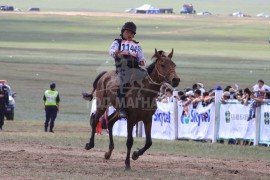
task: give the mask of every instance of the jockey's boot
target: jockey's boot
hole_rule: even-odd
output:
[[[119,114],[119,118],[127,118],[127,109],[125,108],[120,108]]]
[[[44,129],[45,133],[46,131],[47,133],[48,127],[45,126]]]
[[[120,93],[120,91],[118,91],[119,108],[119,118],[127,118],[127,114],[126,103],[125,95],[124,93]]]
[[[128,115],[126,105],[126,101],[125,97],[120,97],[119,99],[120,103],[119,116],[119,118],[127,118],[127,113]]]

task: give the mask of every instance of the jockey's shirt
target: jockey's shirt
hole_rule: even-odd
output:
[[[121,40],[121,43],[118,42],[120,42],[119,40],[115,40],[112,44],[109,52],[111,57],[115,58],[114,55],[115,51],[117,51],[117,50],[121,52],[121,54],[126,55],[130,55],[136,58],[138,62],[143,61],[144,61],[144,57],[141,46],[137,43],[133,41]]]

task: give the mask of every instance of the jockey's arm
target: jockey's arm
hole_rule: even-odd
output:
[[[118,41],[114,41],[111,46],[109,52],[110,56],[114,58],[114,59],[117,58],[118,54],[120,53],[119,49],[119,45]]]

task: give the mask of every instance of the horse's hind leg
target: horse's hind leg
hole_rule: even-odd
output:
[[[108,117],[109,121],[108,122],[109,138],[110,141],[109,148],[108,152],[105,153],[105,159],[109,159],[111,156],[112,152],[114,148],[113,136],[112,131],[114,123],[118,120],[118,112],[116,111]]]
[[[125,163],[126,167],[125,168],[126,171],[131,170],[130,163],[130,152],[133,145],[133,138],[132,133],[133,129],[133,125],[132,123],[128,121],[127,124],[127,137],[128,135],[126,144],[127,148],[127,151]]]
[[[151,134],[151,129],[152,123],[150,120],[148,123],[144,123],[145,127],[146,141],[145,146],[137,151],[134,151],[132,155],[132,159],[135,160],[137,160],[141,154],[142,156],[144,152],[151,147],[152,143]]]
[[[94,140],[96,131],[96,127],[99,120],[99,119],[103,113],[104,113],[106,109],[97,109],[96,113],[93,118],[91,114],[90,122],[92,129],[91,135],[89,143],[86,144],[85,147],[86,150],[89,150],[94,147]],[[92,120],[92,124],[91,122]]]

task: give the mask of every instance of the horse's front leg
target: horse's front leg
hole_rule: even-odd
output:
[[[118,115],[117,111],[115,112],[111,115],[108,118],[108,122],[109,138],[110,141],[109,148],[108,152],[105,153],[105,159],[109,159],[111,156],[112,152],[114,148],[113,136],[112,131],[114,123],[118,120]]]
[[[128,121],[127,126],[127,131],[128,129],[127,133],[128,133],[126,145],[127,147],[127,152],[126,156],[125,165],[126,165],[125,168],[126,171],[131,170],[130,163],[130,152],[133,145],[133,138],[132,134],[133,128],[133,124]]]
[[[96,131],[96,127],[99,119],[96,117],[98,117],[96,113],[96,115],[92,114],[90,118],[90,125],[92,128],[91,136],[90,139],[89,143],[86,144],[85,147],[86,150],[89,150],[94,147],[94,140]]]
[[[146,137],[146,141],[145,146],[137,151],[134,151],[132,155],[132,159],[135,160],[136,160],[140,157],[139,156],[143,155],[144,152],[151,147],[152,143],[151,135],[151,131],[152,121],[150,121],[147,123],[144,122],[145,130]]]

